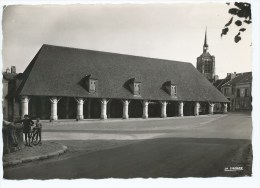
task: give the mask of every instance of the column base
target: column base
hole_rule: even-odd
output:
[[[84,118],[84,116],[82,115],[77,115],[77,120],[83,120]]]
[[[167,118],[167,115],[161,115],[161,118]]]
[[[178,117],[183,117],[184,115],[183,114],[179,114]]]
[[[121,118],[125,119],[129,119],[129,116],[124,116]]]
[[[100,118],[100,119],[105,120],[107,120],[107,115],[102,115]]]
[[[50,119],[52,122],[54,120],[58,120],[58,116],[51,116]]]
[[[143,115],[142,118],[144,119],[148,119],[148,115]]]

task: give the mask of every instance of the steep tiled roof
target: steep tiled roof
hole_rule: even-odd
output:
[[[221,82],[225,79],[219,79],[214,82],[213,83],[213,84],[216,88],[220,83],[223,83]]]
[[[192,64],[174,61],[127,55],[112,53],[72,48],[47,45],[43,45],[24,73],[24,80],[17,94],[24,95],[53,96],[92,97],[97,98],[143,99],[154,100],[169,100],[198,101],[227,102],[229,101],[199,72],[195,68]],[[85,76],[90,74],[98,80],[97,93],[89,93],[82,84],[82,80],[84,80]],[[126,84],[134,78],[141,82],[141,96],[134,96],[128,89]],[[163,84],[168,81],[173,81],[177,86],[177,98],[173,99],[164,89]]]
[[[238,73],[235,78],[224,84],[223,86],[229,86],[239,84],[248,83],[252,82],[252,72],[247,72],[243,73]]]
[[[231,75],[227,75],[224,79],[220,79],[213,83],[213,84],[216,88],[220,90],[222,86],[231,80]]]

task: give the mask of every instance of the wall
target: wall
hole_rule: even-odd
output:
[[[231,108],[233,111],[240,110],[252,110],[252,106],[251,104],[252,100],[251,95],[251,83],[247,83],[243,84],[237,84],[235,87],[235,92],[233,96],[232,94],[231,101]],[[248,89],[248,94],[246,97],[245,94],[245,89]],[[238,96],[238,90],[237,90],[238,88],[240,92],[240,96]]]

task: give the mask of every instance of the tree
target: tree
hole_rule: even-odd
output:
[[[248,3],[239,2],[235,2],[233,8],[232,6],[229,10],[229,14],[233,15],[229,21],[225,25],[223,29],[222,30],[221,37],[227,34],[229,30],[229,27],[232,23],[236,25],[239,29],[237,35],[235,35],[234,40],[237,44],[241,39],[241,33],[246,31],[246,29],[247,25],[252,23],[251,16],[251,5]],[[229,6],[230,6],[230,3],[225,3]]]

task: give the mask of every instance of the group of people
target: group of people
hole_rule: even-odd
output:
[[[23,127],[23,132],[25,136],[25,146],[27,146],[32,147],[31,142],[31,129],[34,125],[35,124],[34,130],[35,129],[37,129],[39,134],[39,143],[41,146],[41,135],[42,123],[40,122],[40,118],[38,118],[36,119],[36,123],[31,119],[30,119],[29,115],[24,115],[24,119],[17,121],[14,122],[17,123],[22,123]]]

